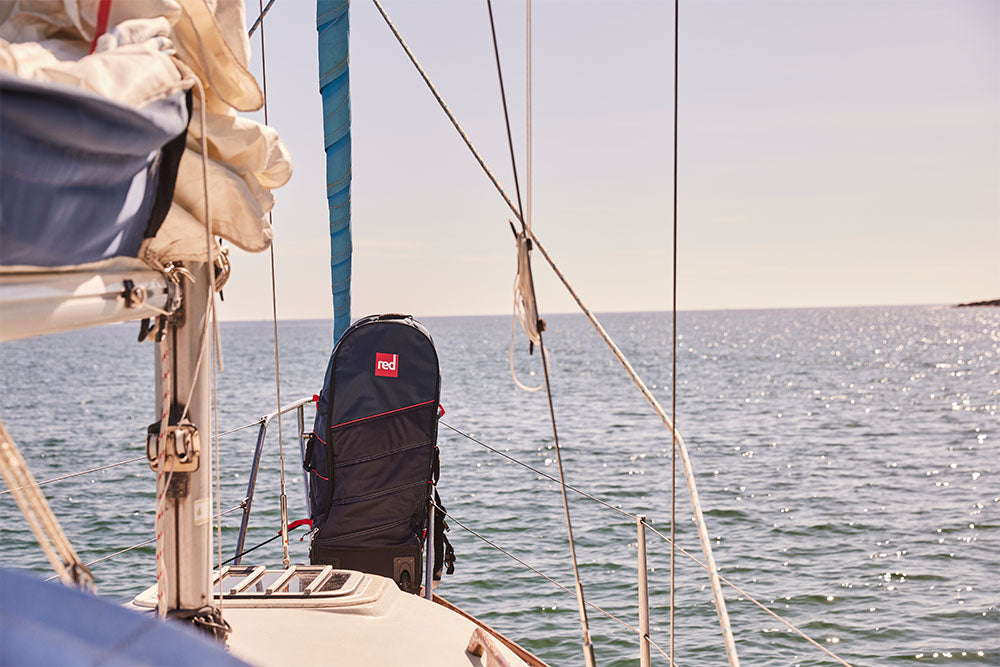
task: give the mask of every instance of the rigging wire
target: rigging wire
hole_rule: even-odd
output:
[[[156,541],[155,535],[154,537],[121,549],[112,553],[86,563],[87,567],[106,561],[133,550],[149,545]],[[227,515],[244,507],[244,502],[222,512],[221,515]],[[43,581],[51,581],[59,577],[57,576],[51,576]],[[216,515],[216,519],[220,515]]]
[[[683,439],[675,430],[669,417],[656,400],[620,350],[594,315],[587,307],[542,245],[530,226],[523,232],[541,252],[550,266],[638,388],[675,439],[682,462],[702,548],[709,566],[709,574],[716,608],[720,626],[732,665],[736,651],[731,629],[717,574],[717,570],[701,506],[693,470]],[[439,104],[499,194],[514,214],[521,220],[521,213],[487,165],[413,54],[378,0],[373,0],[375,6]]]
[[[719,583],[720,579],[707,535],[707,530],[702,513],[693,471],[683,438],[675,429],[672,422],[623,354],[591,311],[587,307],[542,245],[534,232],[527,226],[526,234],[538,248],[555,273],[643,395],[671,433],[673,441],[682,461],[703,551],[706,557],[705,567],[709,573],[715,604],[731,664],[735,658],[735,645]],[[522,215],[490,169],[433,84],[378,0],[373,0],[374,5],[454,127],[490,181],[513,213],[523,222]]]
[[[497,69],[509,149],[519,213],[523,213],[520,190],[513,143],[507,106],[497,39],[491,0],[487,0],[487,5],[490,22],[492,41]],[[523,232],[525,225],[523,214],[519,216]]]
[[[281,537],[282,533],[279,529],[277,534],[266,540],[237,554],[221,563],[223,565],[230,563],[240,558],[245,555],[262,547]]]
[[[674,544],[676,520],[676,454],[677,450],[676,425],[676,371],[677,349],[677,258],[678,222],[677,218],[678,190],[678,124],[679,50],[679,0],[674,0],[675,17],[674,24],[674,104],[673,127],[673,223],[672,334],[671,377],[671,445],[670,534],[670,558],[669,573],[670,577],[669,596],[669,647],[671,659],[675,654],[675,549]]]
[[[266,6],[261,9],[259,15],[252,25],[248,32],[248,37],[252,37],[257,28],[262,24],[264,16],[269,12],[272,6],[276,0],[269,0]]]
[[[209,461],[214,450],[215,495],[217,514],[217,539],[218,557],[222,559],[221,486],[221,477],[218,435],[218,396],[217,375],[222,369],[222,356],[215,297],[217,292],[216,273],[212,255],[213,241],[208,174],[208,150],[205,91],[200,79],[195,77],[200,96],[199,116],[205,225],[206,270],[208,274],[208,292],[206,301],[205,324],[199,344],[199,353],[184,413],[188,411],[195,388],[198,384],[199,369],[205,350],[209,347],[211,373],[210,384],[211,396],[210,431],[215,435],[210,444]],[[188,618],[197,628],[208,629],[218,638],[224,640],[232,629],[222,616],[223,607],[221,577],[217,609],[206,607],[195,613],[179,609],[173,610],[177,618]],[[209,323],[212,329],[211,344],[208,339]],[[209,527],[209,552],[211,545],[211,531]]]
[[[279,351],[277,315],[277,308],[274,243],[273,239],[269,247],[273,330],[274,338],[275,382],[278,416],[278,429],[280,488],[280,507],[282,527],[283,567],[288,568],[290,563],[287,527],[287,499],[284,466],[280,382]],[[258,0],[261,14],[258,20],[260,32],[264,125],[268,125],[267,85],[264,19],[265,10],[262,6],[262,0]],[[273,220],[272,211],[268,210],[268,221],[273,231]]]
[[[122,461],[72,473],[44,480],[30,485],[17,487],[14,489],[8,489],[0,491],[0,495],[6,494],[32,486],[40,486],[87,474],[101,471],[113,468],[119,466],[144,460],[146,460],[146,456],[141,456]]]
[[[718,618],[731,665],[738,663],[735,644],[713,554],[706,524],[702,510],[694,473],[683,437],[675,428],[669,417],[635,370],[590,309],[585,304],[531,229],[527,233],[533,239],[535,245],[605,343],[666,427],[671,433],[683,466],[691,505],[693,512],[703,553],[705,557]]]
[[[849,663],[807,635],[801,630],[749,594],[724,576],[719,574],[719,579],[745,598],[750,602],[766,612],[808,642],[828,655],[840,664],[846,667],[852,667]],[[707,570],[708,566],[696,557],[678,545],[676,549],[702,567]],[[661,532],[651,526],[646,524],[653,533],[669,543],[671,540]]]
[[[848,665],[844,660],[817,642],[734,583],[720,574],[720,580],[751,602],[762,609],[788,627],[797,634],[832,657],[841,664]],[[473,442],[502,457],[555,483],[561,483],[557,478],[520,460],[485,442],[439,419],[440,424]],[[640,516],[627,511],[572,485],[566,483],[565,488],[632,520],[640,520]],[[674,546],[676,550],[707,571],[708,566],[687,550],[680,546],[675,544],[672,538],[657,529],[646,519],[642,519],[642,524],[668,544]]]
[[[562,484],[559,479],[545,472],[519,460],[502,451],[447,423],[442,420],[438,420],[440,424],[460,435],[507,459],[512,462],[525,468],[558,484]],[[580,495],[623,515],[633,520],[639,517],[590,494],[570,484],[565,484],[566,488]]]
[[[463,129],[418,61],[385,11],[379,0],[372,0],[385,22],[421,76],[431,92],[483,170],[519,221],[521,220],[521,214],[488,166]]]
[[[250,428],[257,426],[258,427],[265,422],[265,417],[261,417],[261,418],[251,423],[228,430],[220,433],[215,436],[217,439],[231,434],[237,432]]]
[[[526,206],[524,224],[529,227],[532,223],[533,202],[532,198],[533,180],[532,170],[533,166],[532,143],[532,109],[533,87],[532,79],[533,69],[532,46],[532,0],[526,0]]]
[[[554,409],[548,360],[542,332],[544,327],[537,317],[537,302],[530,262],[530,247],[524,235],[526,227],[524,220],[516,162],[507,106],[491,0],[487,0],[487,5],[505,122],[522,232],[518,239],[518,283],[523,268],[525,272],[526,292],[519,292],[523,305],[527,305],[525,312],[535,316],[533,331],[536,335],[542,359],[542,365],[558,471],[572,565],[582,633],[585,664],[591,667],[595,664],[594,653],[587,616],[586,603],[577,559],[568,499],[565,488],[564,471]],[[515,310],[518,303],[515,298]]]
[[[529,564],[506,549],[463,523],[436,503],[432,501],[435,508],[459,526],[494,549],[502,553],[530,571],[571,595],[575,595],[574,591]],[[641,636],[642,631],[626,621],[588,600],[586,604],[602,614]],[[649,641],[667,659],[667,654],[655,642]]]

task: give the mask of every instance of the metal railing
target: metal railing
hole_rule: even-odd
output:
[[[298,435],[301,456],[304,461],[306,442],[309,434],[305,432],[305,420],[304,409],[306,405],[314,401],[313,397],[300,399],[260,418],[258,434],[245,498],[243,504],[243,511],[233,563],[240,566],[244,550],[244,546],[253,502],[258,471],[264,444],[270,423],[281,414],[293,411],[297,411]],[[303,469],[303,480],[307,511],[311,515],[309,474]]]

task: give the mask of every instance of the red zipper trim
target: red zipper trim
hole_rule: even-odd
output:
[[[89,53],[94,54],[98,39],[106,32],[111,6],[111,0],[101,0],[98,9],[97,23],[95,27],[95,32],[90,47]]]
[[[435,402],[433,399],[425,402],[392,410],[340,423],[330,427],[330,430],[358,422],[371,419],[378,417],[403,411],[431,404]]]

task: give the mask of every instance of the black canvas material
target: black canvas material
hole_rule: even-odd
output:
[[[355,322],[343,335],[331,357],[303,467],[309,470],[313,526],[312,563],[364,562],[363,554],[394,547],[419,556],[426,527],[432,479],[436,476],[440,374],[435,346],[425,328],[407,315],[374,315]],[[394,576],[371,559],[378,574]]]

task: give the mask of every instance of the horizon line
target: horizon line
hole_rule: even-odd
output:
[[[902,303],[895,304],[839,305],[815,306],[732,307],[728,308],[692,308],[680,309],[676,312],[728,312],[782,310],[816,310],[854,308],[900,308],[904,307],[955,308],[960,304],[934,303]],[[419,318],[461,318],[484,317],[503,317],[512,314],[508,313],[444,314],[420,315]],[[643,314],[672,313],[671,309],[647,310],[610,310],[594,311],[596,315]],[[279,319],[279,322],[333,322],[332,317],[292,317]],[[273,318],[260,318],[256,319],[236,318],[231,319],[222,317],[219,322],[226,323],[272,322]],[[545,316],[583,315],[581,310],[550,312]],[[362,315],[352,319],[359,319]]]

